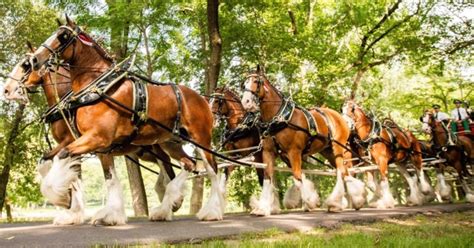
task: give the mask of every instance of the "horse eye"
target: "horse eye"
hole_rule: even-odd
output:
[[[24,71],[28,71],[26,70],[30,69],[30,63],[28,62],[24,62],[21,66]]]
[[[66,42],[69,38],[69,34],[68,33],[64,33],[62,34],[58,37],[58,38],[61,43],[62,43]]]

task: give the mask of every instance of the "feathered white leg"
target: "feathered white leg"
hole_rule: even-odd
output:
[[[406,180],[409,186],[410,190],[410,194],[407,198],[407,205],[411,206],[414,205],[422,205],[423,203],[423,197],[421,192],[418,186],[418,179],[416,175],[416,173],[413,177],[409,175],[408,171],[406,170],[405,166],[397,164],[397,166],[399,170],[402,175]]]
[[[78,179],[72,183],[71,200],[71,205],[70,209],[64,210],[59,213],[53,220],[53,224],[58,225],[71,225],[82,224],[84,221],[84,208],[85,204],[84,200],[83,195],[82,183],[80,179]]]
[[[251,206],[253,210],[251,212],[252,215],[263,216],[268,216],[272,214],[279,213],[280,211],[278,199],[278,195],[274,186],[270,179],[264,179],[263,186],[260,198],[258,200],[254,197],[251,198]]]
[[[197,214],[198,219],[208,221],[218,220],[222,220],[224,215],[225,207],[226,204],[225,199],[225,192],[223,192],[223,188],[225,188],[225,184],[223,185],[226,179],[224,174],[217,175],[207,160],[203,150],[198,149],[203,160],[211,183],[211,189],[210,196],[207,202],[200,210]]]
[[[376,207],[379,209],[383,209],[394,208],[395,204],[395,201],[392,194],[390,190],[389,182],[387,177],[383,178],[380,183],[380,188],[381,196],[377,201]]]
[[[474,193],[469,187],[464,179],[461,180],[462,187],[466,194],[465,197],[466,201],[470,203],[474,203]]]
[[[96,225],[98,224],[103,225],[122,225],[126,224],[127,218],[125,213],[123,195],[123,190],[119,180],[117,177],[116,172],[114,167],[110,167],[109,171],[111,178],[106,180],[107,194],[107,199],[106,206],[97,212],[91,220],[91,224]]]
[[[350,199],[352,204],[352,207],[357,210],[363,207],[366,201],[366,197],[365,184],[361,181],[358,179],[350,175],[345,177],[345,180],[347,188],[348,194],[350,195]]]
[[[299,186],[301,193],[301,197],[303,204],[303,209],[306,211],[310,211],[315,209],[319,207],[320,205],[320,201],[319,196],[316,190],[315,191],[315,186],[313,182],[309,180],[305,177],[305,174],[302,174],[302,177],[301,182],[297,181],[296,180],[294,185]]]
[[[172,181],[170,181],[166,188],[165,194],[163,198],[162,203],[159,207],[153,208],[150,212],[149,220],[154,221],[160,221],[165,220],[169,221],[172,220],[172,214],[175,204],[181,204],[185,195],[186,187],[185,183],[187,179],[189,172],[183,169]]]
[[[299,208],[302,206],[301,193],[300,189],[294,184],[285,192],[283,203],[283,204],[286,209],[292,209]]]
[[[446,183],[443,173],[439,172],[437,174],[437,178],[436,191],[438,192],[441,199],[439,200],[448,202],[452,201],[451,194],[451,186]]]
[[[222,180],[221,177],[226,177],[222,174],[218,175],[214,174],[209,176],[211,183],[211,190],[209,198],[207,202],[200,210],[197,214],[198,219],[208,221],[218,220],[222,220],[223,218],[225,207],[225,200],[221,191],[220,182]],[[213,168],[208,168],[211,169]]]
[[[166,188],[166,187],[171,180],[170,179],[163,166],[161,161],[158,161],[158,164],[160,168],[160,173],[155,184],[154,189],[157,194],[160,201],[161,202],[162,202],[165,194]]]
[[[373,192],[373,195],[368,204],[370,208],[380,208],[380,201],[379,201],[382,197],[383,196],[382,189],[379,183],[378,183],[374,181],[369,184],[373,184],[371,187],[367,187]],[[373,185],[373,190],[372,188]]]
[[[425,195],[433,195],[433,189],[432,187],[426,178],[426,176],[423,170],[424,169],[422,169],[418,171],[419,176],[420,186],[421,192]]]
[[[69,208],[71,203],[71,198],[70,189],[72,182],[78,180],[81,165],[79,157],[74,158],[68,157],[64,159],[60,159],[55,155],[51,168],[42,181],[41,186],[41,191],[44,197],[51,203],[55,205],[60,207]],[[41,172],[39,173],[43,173],[47,170],[44,168],[40,168]]]
[[[336,184],[332,192],[327,199],[325,203],[328,209],[328,211],[333,212],[342,211],[343,207],[342,203],[345,192],[344,183],[342,175],[342,173],[339,169],[335,172],[337,173]]]

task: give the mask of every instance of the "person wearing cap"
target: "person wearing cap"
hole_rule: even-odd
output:
[[[464,101],[462,106],[466,109],[467,112],[470,119],[471,124],[474,120],[474,112],[470,106],[470,102],[467,100],[465,101]]]
[[[451,111],[452,120],[451,124],[451,128],[454,133],[458,132],[457,131],[457,123],[462,123],[463,126],[466,133],[470,133],[469,122],[469,116],[465,108],[461,107],[462,101],[456,99],[454,102],[456,108]]]
[[[440,122],[451,119],[450,118],[450,116],[446,113],[440,111],[441,106],[437,104],[433,104],[432,107],[434,111],[434,117],[436,121]]]

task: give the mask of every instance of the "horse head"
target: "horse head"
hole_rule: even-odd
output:
[[[27,89],[25,86],[25,82],[29,77],[31,73],[31,66],[28,58],[24,58],[18,63],[14,67],[12,71],[9,75],[4,85],[4,95],[7,100],[15,100],[19,101],[23,103],[28,103]]]
[[[260,104],[265,95],[268,91],[265,85],[266,83],[269,84],[269,83],[263,72],[260,68],[260,66],[257,66],[257,70],[254,71],[249,74],[246,79],[241,86],[243,91],[244,91],[242,99],[242,103],[245,110],[251,112],[256,112],[260,110]]]
[[[342,111],[343,115],[348,117],[354,121],[355,123],[368,121],[369,117],[367,115],[355,100],[350,99],[345,101],[342,107]]]
[[[209,104],[212,112],[215,116],[217,116],[216,120],[225,119],[227,120],[241,118],[245,112],[238,96],[230,89],[226,87],[215,88],[215,92],[211,95]]]
[[[209,105],[213,114],[217,116],[224,116],[226,115],[228,111],[225,104],[225,95],[224,93],[225,89],[223,88],[216,88],[214,92],[209,98]]]
[[[46,64],[51,62],[57,64],[61,60],[65,63],[71,63],[77,61],[78,57],[84,52],[88,52],[87,48],[89,47],[94,48],[97,53],[103,58],[109,62],[113,62],[113,58],[85,32],[73,21],[66,15],[66,24],[62,25],[58,21],[59,26],[56,32],[55,32],[34,52],[30,60],[32,66],[34,70],[39,70]]]
[[[90,37],[84,33],[78,25],[76,25],[66,14],[66,24],[59,27],[33,54],[30,60],[34,70],[38,70],[50,60],[52,56],[56,56],[61,59],[67,61],[74,59],[75,54],[79,53],[82,47],[82,43],[77,41],[79,36]]]
[[[425,133],[430,134],[431,134],[436,124],[434,116],[434,111],[432,110],[425,110],[423,116],[419,118],[422,123],[422,129]]]

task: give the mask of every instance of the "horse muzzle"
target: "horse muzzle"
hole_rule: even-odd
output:
[[[13,90],[13,91],[6,88],[4,91],[4,95],[7,100],[12,101],[18,101],[25,104],[29,102],[27,97],[21,87],[17,87],[17,88]]]

